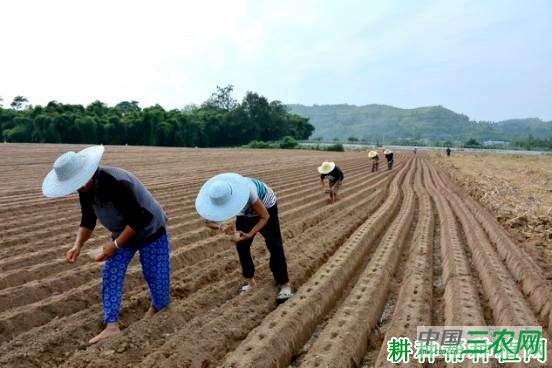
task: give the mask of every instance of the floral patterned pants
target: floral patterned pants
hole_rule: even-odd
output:
[[[118,321],[125,276],[128,265],[138,249],[140,253],[140,260],[144,277],[149,287],[153,305],[156,310],[160,310],[166,307],[170,301],[170,268],[169,243],[167,234],[163,234],[160,238],[139,248],[122,247],[117,250],[115,254],[106,261],[103,271],[103,275],[102,298],[104,310],[104,323],[113,323]]]

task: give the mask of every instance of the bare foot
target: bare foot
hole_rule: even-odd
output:
[[[150,306],[144,317],[144,319],[148,319],[153,317],[157,312],[157,311],[152,304]]]
[[[89,344],[93,344],[98,342],[121,334],[121,332],[117,323],[111,323],[106,325],[106,327],[101,333],[89,340]]]

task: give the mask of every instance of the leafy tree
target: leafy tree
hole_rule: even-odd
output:
[[[480,147],[481,145],[476,139],[472,138],[471,138],[465,142],[464,145],[466,147],[471,148],[476,147]]]
[[[19,116],[14,118],[14,125],[12,128],[8,129],[4,132],[5,139],[10,142],[29,142],[31,138],[32,128],[33,123],[30,119],[26,117]]]
[[[308,139],[314,130],[314,126],[313,126],[308,122],[308,118],[305,118],[295,114],[287,114],[288,124],[288,128],[292,136],[297,139],[302,140]]]
[[[45,106],[38,105],[23,109],[26,99],[22,97],[16,100],[11,109],[0,108],[0,131],[4,139],[20,142],[87,143],[213,147],[224,146],[239,146],[253,140],[272,141],[282,141],[284,146],[294,146],[297,139],[307,139],[314,129],[308,119],[288,112],[287,108],[279,101],[270,101],[265,97],[253,92],[248,92],[239,105],[231,98],[232,86],[218,88],[209,101],[199,106],[189,106],[181,110],[166,111],[159,104],[141,109],[137,101],[123,101],[111,107],[100,101],[95,101],[88,106],[65,104],[52,100]],[[278,148],[280,143],[270,143]]]
[[[335,143],[337,144],[330,145],[325,148],[326,151],[330,151],[343,152],[344,150],[343,144],[339,143]]]
[[[292,149],[297,147],[298,145],[298,143],[293,137],[289,136],[285,136],[279,143],[280,148],[285,149]]]
[[[219,109],[225,111],[231,111],[237,107],[237,101],[232,96],[232,94],[234,87],[233,85],[228,85],[224,87],[217,86],[216,91],[212,93],[208,100],[204,103],[204,107],[209,107]]]
[[[115,145],[120,144],[124,144],[128,143],[126,136],[125,127],[122,122],[120,117],[117,115],[111,115],[107,117],[107,122],[98,126],[98,137],[101,142],[105,144],[111,144]]]
[[[247,92],[247,93],[243,100],[241,106],[246,115],[246,124],[252,128],[251,134],[258,135],[261,140],[266,141],[274,140],[275,136],[272,132],[272,128],[270,120],[270,107],[267,99],[253,92]]]
[[[44,114],[40,114],[34,118],[33,129],[31,135],[31,142],[48,142],[47,138],[51,140],[51,131],[49,131],[50,126],[52,126],[53,120],[51,116]]]
[[[58,131],[56,130],[54,125],[49,125],[44,133],[44,142],[49,143],[60,143],[61,141],[61,137]]]
[[[79,132],[78,136],[78,143],[97,143],[97,127],[98,125],[96,119],[90,116],[86,116],[81,118],[77,118],[75,122],[77,131]]]
[[[245,146],[246,148],[265,149],[269,149],[278,147],[280,146],[272,142],[267,142],[255,140],[254,140]]]
[[[11,108],[15,110],[20,110],[25,107],[25,106],[28,102],[28,100],[26,97],[22,96],[15,96],[13,100],[10,105]]]
[[[93,114],[99,117],[102,117],[108,110],[108,109],[107,105],[100,101],[97,100],[92,103],[86,107],[86,111],[91,114]]]

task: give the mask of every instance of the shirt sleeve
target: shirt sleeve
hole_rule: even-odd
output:
[[[111,194],[114,206],[120,211],[124,218],[127,225],[137,232],[141,230],[151,222],[153,215],[146,209],[141,206],[133,192],[132,187],[132,183],[124,180],[118,180],[108,174],[106,174],[103,179],[104,183],[102,183]]]
[[[92,206],[92,200],[90,196],[85,193],[79,192],[79,198],[81,209],[81,219],[80,226],[92,230],[94,230],[97,221],[97,217]]]
[[[259,198],[258,196],[256,187],[253,184],[250,188],[249,203],[251,205],[256,202]]]

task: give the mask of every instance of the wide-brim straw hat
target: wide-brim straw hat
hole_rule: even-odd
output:
[[[246,178],[236,173],[224,173],[215,176],[206,181],[201,188],[196,198],[195,204],[196,210],[202,218],[212,221],[225,221],[239,214],[241,210],[245,207],[249,199],[251,191],[251,186]]]
[[[57,158],[53,165],[53,168],[45,177],[42,184],[42,191],[44,196],[53,198],[66,196],[76,191],[87,183],[92,178],[98,167],[104,152],[104,147],[101,145],[86,148],[76,153],[72,151],[63,154]]]
[[[388,149],[387,148],[384,152],[384,154],[387,154],[385,155],[390,154],[394,152]]]
[[[327,174],[331,172],[335,167],[335,163],[333,162],[328,162],[324,161],[318,168],[318,172],[321,174]]]
[[[368,153],[368,157],[371,158],[373,158],[377,156],[377,152],[375,151],[371,151]]]

